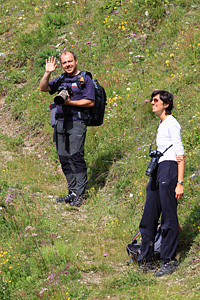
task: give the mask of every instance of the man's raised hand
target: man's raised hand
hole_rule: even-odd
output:
[[[54,72],[57,67],[56,61],[56,57],[52,57],[54,56],[50,57],[47,59],[46,60],[46,72],[50,73],[53,72]]]

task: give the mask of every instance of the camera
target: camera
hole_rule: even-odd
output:
[[[54,99],[54,103],[57,105],[63,105],[65,102],[69,94],[70,96],[72,93],[71,87],[67,86],[63,87],[61,87],[58,89],[58,93],[55,97]]]
[[[145,174],[150,177],[155,173],[157,166],[159,158],[164,154],[156,150],[152,150],[154,151],[150,151],[149,154],[150,158],[151,156],[151,160],[148,166]]]

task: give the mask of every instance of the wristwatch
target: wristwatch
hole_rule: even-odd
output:
[[[182,185],[184,184],[184,181],[176,181]]]

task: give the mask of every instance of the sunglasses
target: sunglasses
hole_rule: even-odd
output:
[[[159,99],[152,99],[150,100],[151,104],[153,100],[155,102],[153,103],[158,103],[159,101]]]

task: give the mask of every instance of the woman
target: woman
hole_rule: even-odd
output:
[[[160,277],[166,274],[170,274],[176,270],[178,264],[175,258],[178,241],[179,230],[177,212],[177,199],[181,199],[183,196],[183,186],[185,159],[184,150],[181,140],[180,130],[181,130],[179,123],[177,121],[171,114],[173,106],[173,96],[170,92],[163,90],[155,90],[151,96],[151,103],[153,112],[160,118],[157,133],[156,144],[157,142],[157,150],[163,153],[166,149],[166,152],[160,158],[158,162],[158,166],[155,174],[150,179],[147,189],[146,201],[142,218],[140,224],[140,230],[142,238],[141,255],[138,259],[139,265],[139,269],[145,272],[156,271],[154,275]],[[162,264],[160,270],[156,270],[157,268],[153,261],[154,244],[154,240],[160,215],[161,215],[162,242],[161,245],[161,260]]]

